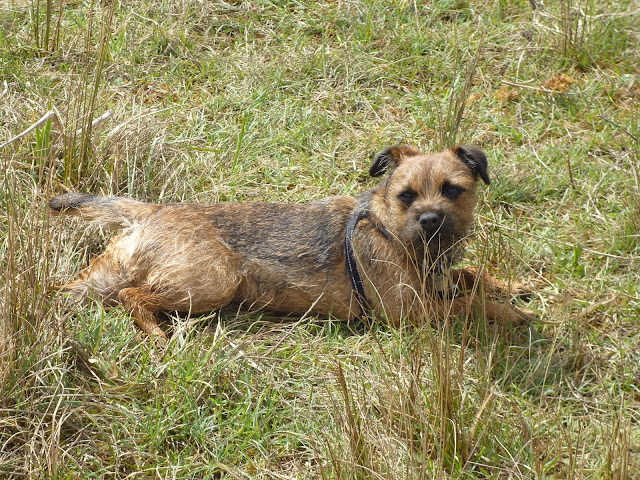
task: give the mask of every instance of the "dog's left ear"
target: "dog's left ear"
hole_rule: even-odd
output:
[[[473,146],[456,146],[450,150],[461,159],[470,169],[473,172],[483,180],[486,185],[490,184],[490,179],[487,171],[488,167],[487,158],[483,151]]]
[[[369,171],[369,174],[374,177],[382,176],[390,167],[395,168],[406,158],[421,154],[419,150],[410,146],[401,144],[387,148],[378,153],[374,159]]]

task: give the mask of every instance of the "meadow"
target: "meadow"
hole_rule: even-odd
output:
[[[569,0],[295,1],[0,0],[0,478],[95,479],[640,479],[640,1]],[[356,195],[377,183],[366,174],[375,153],[398,142],[433,151],[459,144],[476,144],[487,153],[492,184],[481,187],[475,229],[462,264],[478,265],[504,280],[529,283],[534,294],[513,303],[534,313],[533,323],[519,326],[487,323],[481,315],[400,328],[310,316],[281,318],[267,313],[228,309],[197,317],[169,315],[173,338],[163,349],[139,331],[122,308],[104,310],[99,303],[76,309],[55,292],[102,250],[112,232],[48,213],[47,199],[62,192],[80,191],[160,202],[276,201],[305,202],[336,194]]]

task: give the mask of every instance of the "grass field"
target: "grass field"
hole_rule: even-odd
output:
[[[640,479],[640,2],[633,0],[333,1],[44,1],[0,0],[0,146],[0,167],[0,478],[423,479]],[[281,320],[262,313],[227,310],[199,318],[172,317],[174,335],[165,350],[156,347],[121,309],[71,308],[52,288],[67,281],[103,248],[111,233],[73,220],[50,217],[45,207],[48,197],[66,191],[118,194],[156,202],[257,200],[303,202],[335,194],[354,195],[376,183],[366,173],[375,152],[402,141],[433,151],[457,144],[478,144],[488,154],[493,184],[481,189],[476,229],[463,263],[481,265],[502,279],[529,282],[535,295],[517,305],[534,311],[537,321],[519,328],[488,324],[480,318],[396,329],[310,317]],[[14,139],[48,112],[54,112],[34,130]]]

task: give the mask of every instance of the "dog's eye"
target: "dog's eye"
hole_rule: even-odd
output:
[[[466,191],[464,188],[456,186],[447,182],[445,182],[442,187],[442,195],[446,198],[451,200],[455,200],[459,197]]]
[[[398,197],[401,202],[408,206],[412,204],[415,200],[417,195],[414,191],[410,190],[406,190],[399,194]]]

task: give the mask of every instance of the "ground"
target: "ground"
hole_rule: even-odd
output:
[[[640,3],[636,1],[555,0],[262,2],[147,2],[29,2],[0,0],[0,412],[0,477],[5,478],[306,478],[615,479],[640,478],[640,199],[639,195]],[[280,319],[267,314],[228,310],[196,318],[168,316],[173,338],[164,350],[138,331],[122,309],[103,310],[99,304],[76,309],[54,292],[103,248],[111,233],[73,220],[50,217],[45,207],[48,198],[65,190],[124,195],[156,202],[253,200],[303,202],[335,194],[354,195],[376,183],[366,173],[375,153],[400,141],[433,151],[457,144],[476,144],[487,153],[492,184],[481,188],[476,226],[463,263],[481,266],[502,279],[530,283],[534,294],[513,302],[534,312],[536,320],[525,326],[489,325],[477,316],[399,329],[312,317]],[[49,119],[16,140],[49,111]]]

